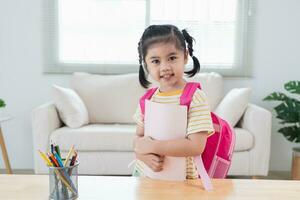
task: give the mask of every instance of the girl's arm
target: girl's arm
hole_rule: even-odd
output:
[[[136,133],[136,134],[134,138],[134,146],[135,148],[135,144],[138,139],[144,136],[144,128],[138,125],[137,124]]]
[[[152,153],[146,154],[142,154],[135,152],[135,155],[137,159],[142,161],[151,168],[154,172],[158,172],[162,170],[163,168],[163,166],[164,156],[157,155]],[[144,128],[138,125],[137,124],[136,134],[134,140],[134,148],[137,141],[144,136]]]
[[[193,156],[200,155],[203,151],[206,144],[206,143],[208,132],[204,131],[206,132],[201,132],[195,133],[188,135],[188,137],[184,139],[168,140],[164,141],[154,140],[149,137],[146,137],[140,138],[136,140],[135,149],[136,152],[144,154],[148,153],[152,153],[166,156],[181,157]]]

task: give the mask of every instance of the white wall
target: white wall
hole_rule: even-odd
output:
[[[31,124],[31,110],[35,107],[51,99],[50,90],[51,83],[55,83],[64,86],[68,86],[70,75],[51,75],[42,73],[43,63],[43,23],[42,0],[29,0],[25,1],[21,0],[0,0],[0,98],[4,98],[7,102],[7,111],[14,119],[1,125],[2,126],[12,167],[16,169],[29,169],[33,168],[33,154]],[[263,97],[275,90],[283,90],[282,84],[290,80],[300,79],[300,62],[299,58],[300,32],[299,20],[300,18],[300,0],[256,0],[255,22],[254,26],[251,63],[253,67],[253,76],[250,78],[226,78],[225,85],[226,90],[235,87],[249,86],[253,88],[253,93],[251,101],[270,110],[273,105],[262,101]],[[296,145],[288,142],[279,134],[276,131],[279,127],[274,120],[272,139],[271,170],[289,170],[291,161],[291,148]],[[0,168],[4,168],[1,155]]]
[[[256,4],[254,27],[254,32],[252,36],[253,41],[251,50],[252,54],[253,77],[248,79],[227,79],[225,86],[227,90],[234,87],[249,86],[253,89],[252,98],[252,102],[273,111],[273,115],[276,115],[272,108],[278,104],[269,102],[263,102],[262,99],[267,95],[274,91],[284,91],[283,84],[291,80],[300,80],[300,56],[299,52],[300,44],[300,11],[300,0],[255,0]],[[282,135],[276,131],[279,129],[278,120],[273,117],[270,168],[272,170],[290,170],[291,162],[291,148],[297,144],[288,142]]]

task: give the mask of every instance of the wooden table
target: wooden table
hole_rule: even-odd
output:
[[[137,199],[146,200],[162,200],[166,199],[175,200],[195,199],[199,200],[203,199],[208,200],[228,200],[232,199],[239,200],[246,200],[250,199],[257,200],[300,200],[300,181],[274,180],[235,179],[213,180],[214,191],[209,192],[203,190],[200,180],[193,180],[182,182],[156,181],[144,178],[108,176],[79,176],[79,199],[112,199],[133,200]],[[21,199],[23,200],[48,199],[49,189],[48,175],[0,175],[0,199],[8,200],[12,199],[16,200]]]
[[[11,119],[11,117],[0,117],[0,144],[3,157],[4,162],[6,167],[7,174],[12,174],[12,170],[10,164],[7,152],[4,139],[1,127],[1,123],[5,121],[7,121]]]

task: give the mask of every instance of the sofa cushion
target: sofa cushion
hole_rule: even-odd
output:
[[[234,128],[236,139],[235,148],[234,146],[234,151],[237,152],[246,151],[252,149],[254,146],[254,137],[250,132],[245,129],[239,128]]]
[[[71,79],[71,87],[79,94],[86,106],[89,114],[90,123],[134,123],[132,117],[138,105],[139,98],[147,91],[139,85],[138,74],[114,75],[98,75],[79,72],[73,75]],[[192,78],[187,78],[188,81],[195,81],[200,82],[203,89],[206,93],[211,110],[214,110],[219,103],[222,97],[223,85],[223,81],[222,76],[216,73],[201,73]],[[153,87],[158,84],[153,83]]]
[[[68,151],[71,146],[75,144],[75,148],[81,151],[122,151],[133,151],[133,138],[135,134],[136,126],[129,124],[90,124],[80,128],[74,129],[67,127],[63,127],[55,130],[50,136],[50,140],[55,143],[60,145],[60,149],[63,151]],[[254,138],[252,134],[248,131],[244,129],[240,128],[235,128],[236,142],[235,146],[234,151],[246,151],[252,149],[254,145]]]
[[[145,89],[140,86],[137,74],[117,75],[94,75],[86,73],[75,73],[72,77],[71,82],[71,86],[77,92],[84,102],[88,110],[90,121],[90,123],[134,123],[132,117],[135,111],[138,104],[139,97],[145,93]]]
[[[69,88],[65,88],[55,85],[53,85],[52,90],[53,95],[54,103],[59,113],[59,115],[62,121],[68,126],[72,128],[77,128],[89,123],[89,119],[87,109],[83,101],[82,100],[75,91]]]
[[[249,102],[250,95],[251,93],[251,89],[249,88],[235,88],[231,90],[230,90],[227,94],[222,100],[220,104],[217,107],[215,111],[216,114],[227,121],[232,127],[235,127],[239,120],[242,116],[246,109]]]
[[[61,151],[67,151],[73,144],[77,150],[82,151],[133,151],[133,138],[135,134],[136,128],[135,124],[129,125],[121,124],[123,125],[115,124],[90,124],[77,129],[73,129],[68,127],[64,127],[57,129],[51,133],[50,138],[51,141],[59,144]]]

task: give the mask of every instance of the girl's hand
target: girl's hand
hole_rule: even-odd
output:
[[[164,156],[162,156],[155,154],[140,154],[136,153],[136,157],[137,159],[142,161],[155,172],[158,172],[163,170]]]
[[[148,136],[143,136],[145,137],[141,137],[135,140],[135,149],[134,149],[136,153],[142,154],[146,154],[153,153],[153,140],[152,138]]]

